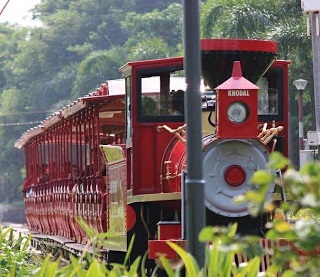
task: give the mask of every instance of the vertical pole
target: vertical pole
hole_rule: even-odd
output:
[[[304,138],[303,129],[303,102],[302,98],[303,90],[298,90],[298,110],[299,128],[299,150],[303,150],[304,148],[304,143],[303,136]]]
[[[185,190],[186,218],[186,235],[188,251],[195,257],[200,267],[203,267],[205,258],[204,244],[200,243],[198,239],[198,235],[200,231],[205,225],[204,190],[204,186],[202,162],[202,142],[201,109],[200,80],[200,49],[199,14],[199,5],[198,0],[183,0],[184,16],[184,29],[183,33],[184,41],[184,66],[187,84],[185,104],[187,131],[187,172],[185,182]]]
[[[318,30],[319,26],[319,20],[318,22],[319,13],[313,12],[311,14],[311,29],[312,41],[313,63],[313,70],[314,88],[315,108],[316,126],[316,130],[319,134],[320,130],[320,78],[319,74],[320,70],[320,37],[317,30]]]
[[[319,33],[319,13],[317,12],[311,12],[311,29],[312,43],[313,65],[313,72],[314,88],[315,110],[315,114],[316,130],[319,135],[320,132],[320,78],[319,74],[320,68],[320,37],[318,31]],[[318,145],[318,159],[320,159],[320,154],[319,156],[320,148]]]

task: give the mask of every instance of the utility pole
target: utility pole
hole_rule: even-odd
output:
[[[187,204],[186,209],[186,229],[187,249],[196,259],[200,267],[204,267],[205,257],[205,248],[204,244],[199,242],[198,235],[201,230],[205,225],[204,186],[202,159],[202,131],[201,114],[200,77],[201,73],[200,50],[200,39],[199,0],[183,0],[184,18],[183,32],[184,44],[184,67],[187,85],[186,92],[185,105],[187,129],[187,171],[185,181],[185,197],[183,205]]]
[[[314,90],[315,108],[316,130],[319,134],[320,132],[320,74],[320,46],[319,25],[319,12],[312,12],[311,15],[311,30],[312,42],[313,64],[313,68]]]
[[[315,111],[316,131],[319,138],[320,138],[320,74],[320,30],[320,20],[319,16],[320,6],[320,0],[301,0],[301,7],[303,11],[307,13],[311,20],[311,26],[310,30],[311,30],[312,43],[313,65],[313,71],[314,89]],[[319,154],[319,145],[318,147],[318,156]],[[309,30],[309,25],[308,28]]]

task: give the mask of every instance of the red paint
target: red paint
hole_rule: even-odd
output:
[[[238,51],[250,51],[273,52],[277,53],[277,42],[273,41],[251,40],[243,39],[202,39],[201,42],[201,50],[213,50],[220,51],[218,50],[231,51],[233,50]]]
[[[256,138],[258,134],[258,87],[243,77],[241,71],[240,62],[234,62],[233,75],[226,81],[222,84],[216,87],[217,97],[217,138]],[[240,101],[246,108],[247,117],[242,123],[232,122],[228,116],[228,108],[234,103],[239,103]]]
[[[134,210],[130,205],[126,205],[126,228],[128,232],[131,228],[132,229],[136,222],[136,214]]]
[[[246,174],[242,167],[238,165],[233,165],[229,167],[228,167],[226,171],[224,176],[225,180],[230,186],[235,187],[242,185],[246,178]]]

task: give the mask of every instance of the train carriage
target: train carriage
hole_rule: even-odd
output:
[[[23,188],[28,226],[30,230],[48,235],[64,237],[79,244],[88,242],[88,238],[76,220],[80,218],[97,231],[115,233],[107,239],[111,242],[107,248],[109,261],[121,259],[125,254],[131,238],[135,234],[135,245],[131,254],[133,258],[149,250],[150,268],[161,251],[174,258],[175,254],[166,245],[166,239],[174,240],[184,245],[181,229],[182,214],[181,197],[183,175],[186,170],[186,155],[184,114],[175,113],[172,101],[176,91],[185,91],[187,85],[184,76],[183,57],[131,62],[120,68],[124,80],[109,81],[92,93],[83,97],[44,120],[40,125],[27,131],[16,143],[16,147],[24,148],[26,159],[26,180]],[[288,155],[288,70],[289,62],[276,60],[277,42],[249,40],[206,39],[201,41],[202,75],[202,97],[203,133],[203,152],[206,186],[206,224],[226,224],[237,221],[240,232],[262,234],[265,221],[263,216],[252,220],[244,206],[240,208],[231,202],[233,197],[252,189],[249,181],[254,171],[262,167],[267,162],[269,152],[276,150]],[[234,101],[225,93],[229,78],[242,78],[252,85],[246,89],[253,89],[256,96],[243,100],[242,87],[233,87],[237,94]],[[237,76],[233,76],[234,61],[239,62]],[[238,114],[236,119],[230,119],[232,114]],[[271,187],[270,196],[274,193]]]

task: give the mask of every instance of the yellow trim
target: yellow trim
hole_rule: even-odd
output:
[[[100,148],[104,159],[107,165],[110,165],[119,162],[124,161],[125,158],[124,155],[122,148],[120,146],[108,145],[100,145]]]
[[[140,202],[149,202],[177,200],[181,200],[181,194],[180,192],[176,192],[174,193],[167,193],[149,194],[145,194],[133,196],[128,196],[127,199],[127,203],[130,204]],[[275,201],[281,201],[281,194],[279,193],[273,193],[271,198]],[[286,193],[286,199],[290,201],[291,197],[290,193]]]
[[[181,200],[181,194],[180,192],[177,192],[173,193],[167,193],[149,194],[145,194],[133,196],[128,196],[127,201],[128,204],[130,204],[138,202],[149,202],[164,201],[177,200]]]

